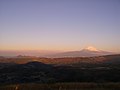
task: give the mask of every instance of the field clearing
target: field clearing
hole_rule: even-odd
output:
[[[120,83],[61,83],[47,84],[39,84],[32,83],[28,84],[20,84],[6,85],[0,85],[0,90],[120,90]]]

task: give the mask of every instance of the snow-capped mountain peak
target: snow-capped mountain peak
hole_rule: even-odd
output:
[[[60,53],[53,55],[50,56],[53,57],[58,57],[56,58],[61,57],[91,57],[96,56],[109,55],[113,54],[113,53],[101,50],[95,48],[91,46],[88,47],[79,51],[72,51]]]
[[[100,51],[94,47],[90,46],[86,48],[85,49],[85,50],[92,51]]]

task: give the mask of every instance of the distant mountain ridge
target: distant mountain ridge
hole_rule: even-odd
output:
[[[80,51],[73,51],[61,53],[56,54],[52,55],[47,56],[49,57],[59,57],[57,58],[62,57],[90,57],[97,56],[108,55],[115,54],[112,52],[110,52],[99,50],[95,48],[90,46],[91,47],[88,47],[84,49],[83,49]]]

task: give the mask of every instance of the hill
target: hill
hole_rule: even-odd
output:
[[[9,84],[14,83],[45,83],[64,82],[120,82],[120,55],[108,55],[106,56],[87,57],[86,57],[60,58],[27,58],[29,57],[19,58],[3,58],[5,59],[0,61],[2,61],[0,64],[0,83],[5,83]],[[23,60],[25,62],[21,62],[22,58]],[[5,61],[3,60],[7,60],[6,64]],[[4,63],[2,63],[3,61],[4,61]]]
[[[25,64],[16,64],[12,65],[8,63],[7,64],[7,65],[1,63],[0,66],[3,65],[5,66],[1,68],[0,69],[0,83],[7,83],[5,84],[9,83],[7,84],[18,83],[25,83],[29,82],[28,83],[32,82],[33,84],[33,82],[36,83],[34,82],[39,83],[43,83],[52,82],[54,81],[53,74],[53,67],[50,65],[44,64],[40,62],[29,62]]]

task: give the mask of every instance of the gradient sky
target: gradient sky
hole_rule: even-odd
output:
[[[120,0],[0,0],[0,50],[79,50],[85,47],[90,46],[94,46],[98,48],[103,50],[114,51],[120,52]]]

